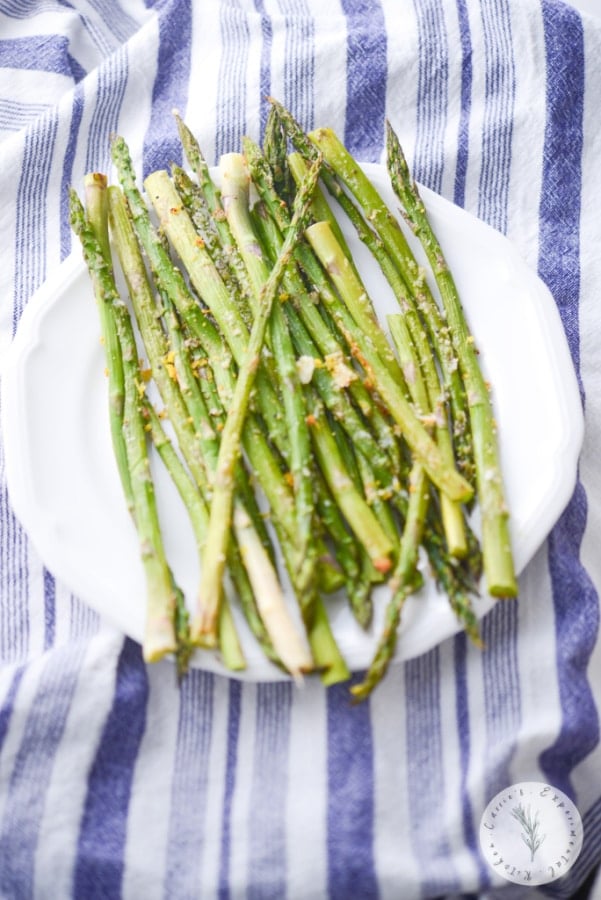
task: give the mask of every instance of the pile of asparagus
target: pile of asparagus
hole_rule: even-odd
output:
[[[119,185],[109,185],[105,174],[86,175],[84,202],[71,190],[71,223],[82,244],[97,303],[107,363],[111,435],[124,494],[136,528],[147,585],[147,610],[143,652],[149,663],[173,653],[183,674],[196,647],[213,649],[233,672],[246,665],[230,604],[237,603],[268,658],[295,678],[315,670],[328,685],[351,677],[329,624],[328,596],[343,591],[361,628],[371,627],[374,586],[385,584],[390,588],[384,628],[368,672],[351,689],[356,698],[365,697],[381,679],[395,651],[403,605],[431,573],[469,635],[479,642],[477,619],[472,607],[484,569],[486,588],[494,596],[515,596],[516,586],[491,401],[456,288],[393,129],[387,126],[387,170],[406,219],[423,245],[435,283],[417,263],[402,228],[366,176],[331,129],[305,134],[289,112],[273,99],[262,147],[246,138],[240,152],[222,156],[215,181],[195,138],[178,115],[176,119],[188,167],[152,172],[138,188],[127,144],[117,135],[111,150]],[[164,550],[151,467],[154,452],[161,458],[184,502],[195,538],[201,572],[197,598],[185,598],[175,581]],[[350,221],[380,267],[398,300],[398,313],[379,323],[334,212]],[[477,501],[481,520],[481,541],[470,527],[470,512]],[[117,266],[128,289],[124,298],[117,289]]]

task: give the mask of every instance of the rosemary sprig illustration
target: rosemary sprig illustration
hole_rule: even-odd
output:
[[[512,810],[512,816],[520,823],[524,830],[521,834],[522,839],[530,851],[530,861],[533,862],[536,853],[545,839],[547,834],[540,835],[539,830],[540,826],[538,809],[533,817],[530,805],[525,810],[522,804],[520,804]]]

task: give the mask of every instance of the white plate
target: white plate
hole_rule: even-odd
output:
[[[5,366],[2,382],[2,409],[8,485],[13,508],[49,570],[92,607],[134,640],[142,638],[144,617],[144,581],[133,527],[126,511],[110,444],[103,353],[90,282],[78,247],[28,303]],[[493,385],[493,400],[499,431],[516,566],[520,572],[544,540],[572,494],[583,431],[583,419],[575,375],[557,309],[549,292],[502,235],[424,188],[424,200],[459,287],[486,374]],[[397,659],[406,659],[426,651],[459,630],[446,599],[429,583],[405,608]],[[157,488],[169,558],[181,587],[193,598],[198,577],[194,548],[185,512],[173,487],[157,464]],[[330,608],[335,635],[351,670],[368,665],[379,634],[385,598],[378,595],[373,629],[363,634],[343,602],[332,601]],[[380,317],[399,310],[367,250],[344,227]],[[258,681],[283,677],[279,671],[266,661],[243,623],[239,624],[249,666],[242,677]],[[397,207],[384,170],[376,165],[365,168],[393,210]],[[216,656],[204,651],[195,654],[194,665],[223,672]],[[487,595],[475,601],[478,616],[488,611],[494,602]]]

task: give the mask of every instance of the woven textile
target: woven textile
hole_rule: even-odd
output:
[[[598,361],[601,217],[599,211],[601,26],[554,0],[185,0],[0,0],[0,366],[31,295],[77,246],[68,224],[67,190],[91,170],[110,171],[109,142],[115,131],[126,137],[140,174],[182,159],[171,110],[181,111],[210,162],[239,147],[244,134],[261,139],[271,94],[281,100],[306,127],[333,127],[359,161],[382,161],[386,117],[398,132],[417,179],[506,234],[549,287],[561,315],[585,407],[586,429],[576,491],[548,539],[521,576],[519,600],[498,603],[483,621],[484,653],[459,635],[391,671],[366,704],[350,706],[347,685],[244,683],[194,669],[178,688],[170,662],[144,666],[139,646],[104,622],[47,570],[12,511],[0,450],[0,898],[287,898],[297,900],[384,898],[523,897],[523,890],[497,877],[478,851],[478,827],[483,808],[497,792],[516,781],[546,781],[567,793],[577,804],[584,822],[584,850],[566,878],[548,884],[545,896],[571,897],[601,859],[601,646],[599,642],[601,373]]]

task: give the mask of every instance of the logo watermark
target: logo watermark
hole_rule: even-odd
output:
[[[583,829],[581,817],[575,805],[564,793],[548,784],[539,782],[522,782],[510,786],[496,795],[487,806],[480,823],[480,843],[483,854],[489,864],[499,875],[516,884],[534,886],[551,882],[565,875],[577,859],[582,847]]]

